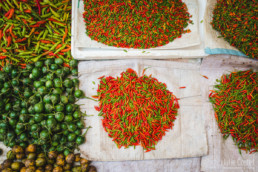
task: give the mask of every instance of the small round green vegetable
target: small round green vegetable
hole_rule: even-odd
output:
[[[35,62],[35,67],[39,68],[43,67],[43,61],[39,61]]]
[[[83,144],[85,141],[85,137],[81,136],[78,136],[76,139],[76,143],[79,145]]]
[[[77,76],[78,74],[78,70],[76,69],[72,69],[71,72],[73,76]]]
[[[47,139],[49,136],[49,134],[47,130],[42,130],[40,133],[40,138],[45,139]]]
[[[64,106],[60,104],[59,104],[55,106],[55,110],[58,112],[60,112],[64,111]]]
[[[57,123],[55,119],[51,118],[52,119],[48,119],[47,122],[46,122],[48,127],[51,128],[55,127]]]
[[[76,90],[74,94],[75,97],[77,98],[81,98],[83,95],[83,91],[81,90]]]
[[[60,99],[59,95],[55,94],[51,95],[51,99],[50,97],[52,103],[55,104],[57,104],[60,100]]]
[[[68,129],[70,132],[74,132],[77,128],[77,126],[75,124],[71,123],[72,124],[68,124]]]
[[[48,89],[49,88],[53,87],[53,81],[49,80],[45,83],[45,85]]]
[[[64,64],[63,63],[63,60],[60,58],[56,58],[55,60],[55,64],[60,65]]]
[[[70,133],[67,138],[69,142],[70,141],[74,141],[76,138],[76,134],[72,133]]]
[[[72,122],[73,119],[72,115],[66,115],[65,118],[65,122],[69,122],[67,123]]]
[[[73,81],[70,79],[68,78],[64,80],[64,86],[68,88],[71,88],[73,85]]]
[[[32,71],[32,78],[35,79],[39,78],[42,74],[42,70],[41,72],[40,68],[33,68]]]
[[[78,63],[78,61],[73,59],[73,61],[72,59],[69,63],[70,67],[75,68],[77,67]]]
[[[65,113],[59,112],[55,114],[55,116],[56,120],[60,122],[63,121],[65,115],[63,114]]]
[[[37,122],[41,122],[43,120],[44,116],[41,114],[35,114],[34,116],[34,120]]]
[[[58,88],[62,87],[62,82],[60,78],[55,78],[54,81],[54,85],[57,89]]]
[[[43,102],[46,103],[51,103],[51,96],[49,95],[45,95],[43,98]]]
[[[67,96],[61,96],[61,98],[60,98],[62,103],[65,104],[69,103],[68,102],[68,100]]]
[[[40,113],[44,111],[44,107],[43,103],[38,103],[34,105],[34,109],[36,113]]]

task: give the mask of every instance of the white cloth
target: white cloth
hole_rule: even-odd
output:
[[[80,60],[95,59],[109,59],[113,58],[118,59],[122,57],[133,58],[137,57],[140,58],[150,58],[152,57],[158,59],[171,58],[186,57],[204,56],[205,55],[201,41],[199,30],[199,23],[200,25],[199,16],[199,5],[197,0],[182,0],[186,3],[189,12],[192,16],[191,20],[192,20],[194,24],[189,24],[188,28],[192,31],[189,33],[183,34],[181,38],[176,39],[168,44],[160,47],[148,49],[147,50],[141,49],[132,49],[118,48],[106,45],[90,39],[86,34],[86,28],[85,23],[83,18],[84,6],[83,1],[77,0],[73,0],[72,21],[72,53],[75,58]],[[124,52],[125,49],[128,52]]]
[[[258,157],[258,153],[250,154],[246,154],[243,150],[241,156],[239,153],[238,148],[234,143],[231,136],[226,140],[224,140],[220,131],[218,127],[217,122],[214,116],[214,111],[211,104],[208,99],[209,91],[210,90],[214,89],[213,86],[216,82],[216,79],[220,79],[223,74],[229,73],[233,71],[255,69],[257,72],[258,68],[258,62],[253,60],[239,57],[235,56],[210,56],[212,57],[206,58],[202,61],[201,70],[201,74],[205,75],[210,79],[206,80],[203,80],[202,87],[202,95],[206,100],[205,106],[209,109],[205,119],[206,129],[208,136],[209,154],[201,158],[201,171],[228,171],[228,172],[233,170],[241,172],[244,171],[253,172],[258,171],[258,163],[257,165]]]
[[[206,13],[205,11],[204,20],[204,30],[205,40],[204,40],[206,51],[204,52],[211,54],[224,54],[239,55],[243,56],[243,54],[236,48],[232,46],[226,41],[221,37],[222,38],[219,38],[217,37],[222,35],[217,31],[213,29],[211,24],[213,16],[213,11],[217,2],[217,0],[207,0]]]
[[[97,61],[79,62],[79,71],[80,87],[86,94],[86,96],[90,97],[96,94],[99,82],[98,78],[103,75],[108,76],[119,76],[121,72],[126,71],[127,68],[132,68],[140,75],[145,67],[151,67],[146,70],[145,74],[149,75],[151,74],[161,82],[165,83],[170,91],[178,98],[180,98],[179,105],[180,105],[179,114],[175,121],[173,129],[168,132],[156,146],[156,150],[153,150],[145,154],[141,146],[137,146],[136,149],[132,148],[124,149],[125,148],[118,149],[116,145],[104,130],[101,123],[101,118],[98,113],[94,108],[98,103],[88,99],[82,99],[77,103],[82,104],[81,108],[93,117],[87,117],[86,124],[93,127],[89,131],[86,136],[86,143],[80,146],[81,153],[91,160],[98,161],[140,160],[173,158],[194,157],[202,156],[207,154],[207,143],[206,134],[204,126],[204,117],[206,114],[206,110],[203,105],[203,100],[200,94],[202,88],[200,80],[203,78],[199,73],[200,64],[196,64],[168,61],[142,60],[119,60],[115,61]],[[178,89],[183,86],[187,87],[184,89]]]

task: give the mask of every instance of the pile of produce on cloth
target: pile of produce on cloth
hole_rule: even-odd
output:
[[[258,59],[258,46],[257,41],[258,43],[257,30],[257,10],[258,6],[257,1],[249,0],[217,0],[217,3],[213,12],[213,19],[211,23],[213,28],[220,33],[223,38],[233,46],[238,49],[250,58]]]
[[[225,139],[231,135],[233,140],[238,147],[240,152],[243,150],[250,153],[257,152],[258,150],[258,91],[258,76],[257,72],[249,70],[245,71],[231,72],[233,73],[223,75],[220,80],[217,80],[218,83],[214,86],[216,90],[211,92],[209,96],[210,100],[213,105],[215,113],[215,117],[218,123],[219,128]]]
[[[135,71],[129,68],[126,72],[122,72],[120,77],[115,78],[111,76],[104,77],[100,77],[100,83],[97,91],[97,95],[93,97],[98,99],[100,105],[95,107],[96,110],[100,111],[99,116],[103,116],[102,122],[104,129],[117,145],[119,148],[133,146],[141,145],[147,152],[155,149],[155,145],[161,140],[168,130],[173,128],[174,122],[176,118],[179,106],[178,100],[167,88],[166,84],[160,82],[154,77],[144,75],[140,77]]]
[[[146,49],[165,45],[177,38],[179,38],[185,33],[189,33],[190,29],[184,29],[193,21],[189,20],[191,16],[188,12],[186,4],[180,0],[172,0],[168,1],[160,0],[159,1],[153,0],[126,1],[114,0],[106,0],[102,1],[90,0],[84,0],[84,11],[83,15],[86,25],[86,34],[92,39],[107,45],[116,47]]]

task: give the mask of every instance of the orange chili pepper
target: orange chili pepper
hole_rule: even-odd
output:
[[[65,29],[65,33],[62,39],[63,44],[64,42],[64,41],[68,33],[68,29],[66,27]]]
[[[61,50],[61,52],[67,52],[71,50],[71,47],[69,47],[69,48]]]
[[[31,10],[27,9],[28,10],[24,10],[25,13],[31,13]]]
[[[62,47],[62,44],[58,44],[60,45],[57,45],[56,49],[60,49],[58,48]]]
[[[8,48],[11,44],[12,39],[10,35],[9,35],[7,39],[7,46]]]
[[[208,79],[208,77],[204,75],[201,75],[205,78]]]
[[[49,44],[53,42],[46,40],[40,40],[41,43]]]
[[[69,67],[70,68],[69,64],[65,63],[63,63],[64,68],[65,67]]]
[[[9,30],[11,35],[12,35],[13,38],[17,38],[17,36],[13,34],[15,33],[12,32],[13,26],[14,25],[12,25]]]

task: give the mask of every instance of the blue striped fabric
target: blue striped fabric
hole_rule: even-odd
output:
[[[205,47],[205,53],[208,54],[226,54],[240,56],[249,57],[247,56],[241,52],[239,51],[227,49],[218,48],[212,49],[207,47],[206,49]]]

